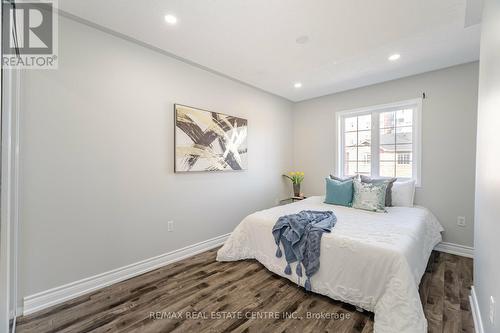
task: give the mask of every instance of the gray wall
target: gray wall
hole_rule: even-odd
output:
[[[307,195],[324,194],[324,177],[336,170],[336,125],[335,112],[340,111],[416,98],[420,97],[424,91],[427,97],[423,102],[422,119],[422,187],[416,190],[416,203],[428,207],[438,218],[445,228],[444,241],[469,246],[473,245],[475,148],[477,105],[478,63],[471,63],[374,85],[301,102],[294,105],[294,168],[306,172],[306,178],[303,184],[304,191]],[[465,216],[468,224],[465,228],[456,226],[457,216]]]
[[[500,2],[496,0],[486,0],[484,9],[482,24],[479,88],[479,104],[477,142],[476,195],[475,212],[476,216],[475,239],[474,282],[485,332],[491,333],[500,331],[500,268],[498,255],[500,251],[500,175],[498,166],[500,162],[500,138],[499,134],[500,124]],[[490,323],[489,317],[490,305],[490,296],[494,296],[496,303],[495,325]]]
[[[230,232],[249,213],[272,206],[292,190],[280,174],[290,169],[292,158],[290,140],[292,129],[291,102],[213,74],[67,19],[60,18],[59,70],[49,71],[27,71],[23,74],[21,136],[21,219],[20,296],[24,296],[97,274]],[[173,106],[176,102],[247,118],[249,123],[249,171],[236,172],[173,174]],[[175,220],[175,232],[167,232],[167,220]]]

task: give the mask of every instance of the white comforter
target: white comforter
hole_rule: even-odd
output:
[[[275,257],[276,247],[271,231],[277,219],[283,215],[297,213],[303,210],[333,210],[337,217],[337,222],[332,232],[323,234],[321,246],[320,269],[311,279],[312,291],[362,308],[375,313],[374,329],[375,333],[427,332],[427,325],[418,291],[418,287],[432,249],[441,241],[442,227],[430,211],[421,207],[408,208],[404,207],[387,207],[388,213],[376,213],[322,203],[325,197],[311,197],[302,201],[257,212],[246,217],[236,228],[217,255],[217,261],[232,261],[246,259],[256,259],[268,269],[300,285],[304,285],[305,279],[295,275],[295,264],[292,264],[292,275],[284,275],[285,259]]]

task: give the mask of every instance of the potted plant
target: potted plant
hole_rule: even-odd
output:
[[[284,174],[283,176],[291,180],[293,185],[293,190],[295,198],[296,197],[300,197],[300,185],[301,183],[304,179],[304,172],[289,172],[289,174],[288,175]]]

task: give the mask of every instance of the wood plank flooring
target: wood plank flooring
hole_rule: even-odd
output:
[[[268,271],[256,261],[251,260],[236,262],[220,263],[215,261],[216,249],[209,251],[111,286],[28,316],[18,318],[16,332],[22,333],[75,332],[236,332],[244,333],[287,332],[353,332],[366,333],[373,332],[373,314],[368,312],[358,313],[353,306],[311,293]],[[468,296],[472,282],[472,259],[437,252],[434,259],[430,264],[431,270],[424,275],[420,288],[421,299],[429,325],[429,332],[436,333],[474,332]],[[322,314],[329,314],[331,318],[317,317]]]

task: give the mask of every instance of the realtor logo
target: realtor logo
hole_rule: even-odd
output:
[[[33,0],[2,0],[2,47],[3,51],[2,60],[2,68],[9,68],[36,69],[57,69],[57,48],[58,36],[57,13],[54,11],[56,3],[52,0],[37,1]]]

